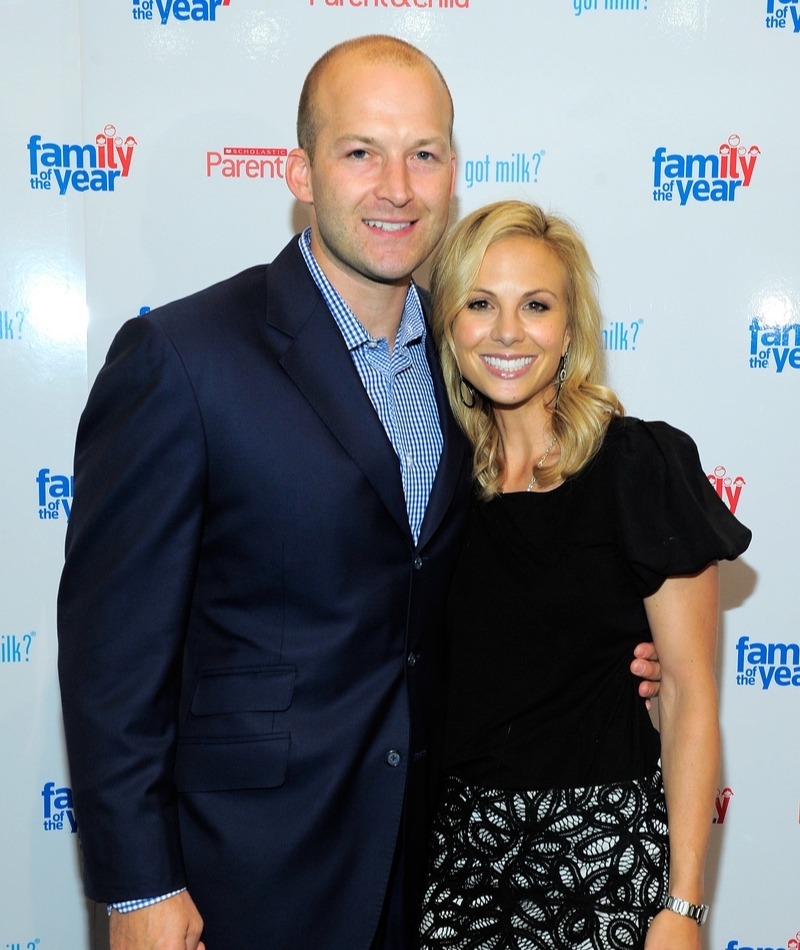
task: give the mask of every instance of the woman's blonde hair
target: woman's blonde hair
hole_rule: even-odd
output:
[[[571,337],[563,382],[554,379],[555,390],[551,406],[553,435],[559,440],[560,456],[556,463],[536,473],[538,485],[546,487],[579,472],[599,449],[611,418],[625,412],[615,393],[603,384],[602,319],[596,293],[596,276],[584,243],[574,228],[563,218],[545,213],[538,207],[521,201],[498,201],[469,214],[447,234],[431,272],[432,328],[439,351],[451,408],[474,448],[474,474],[483,498],[490,499],[499,493],[505,471],[498,429],[490,403],[478,392],[467,391],[457,363],[453,338],[453,324],[467,303],[488,247],[506,238],[521,236],[540,241],[557,255],[565,270],[568,329]]]

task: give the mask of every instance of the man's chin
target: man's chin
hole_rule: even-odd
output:
[[[409,282],[413,273],[426,261],[434,249],[428,251],[406,254],[399,258],[392,259],[386,258],[372,261],[367,276],[378,283],[395,285]]]

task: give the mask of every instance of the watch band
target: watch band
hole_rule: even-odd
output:
[[[709,906],[703,904],[695,905],[683,899],[670,895],[665,899],[664,908],[672,911],[682,916],[695,920],[699,927],[706,921],[709,911]]]

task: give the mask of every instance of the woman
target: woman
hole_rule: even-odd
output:
[[[423,949],[632,948],[698,950],[703,894],[703,864],[716,787],[719,744],[714,666],[717,620],[717,559],[736,557],[746,548],[751,534],[730,514],[707,481],[691,438],[667,425],[625,418],[617,396],[601,384],[601,322],[590,259],[577,233],[565,222],[522,202],[500,202],[469,215],[447,237],[431,275],[434,327],[452,407],[475,450],[476,499],[447,607],[451,678],[445,758],[447,780],[434,832],[421,929]],[[653,638],[661,662],[660,741],[627,666],[634,644]],[[572,659],[578,654],[587,673],[576,678]]]

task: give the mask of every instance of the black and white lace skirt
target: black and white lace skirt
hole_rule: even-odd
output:
[[[420,932],[421,950],[630,950],[643,947],[646,931],[667,895],[669,853],[666,808],[660,770],[648,778],[616,784],[573,789],[534,791],[491,790],[468,785],[456,778],[448,779],[434,826]]]

